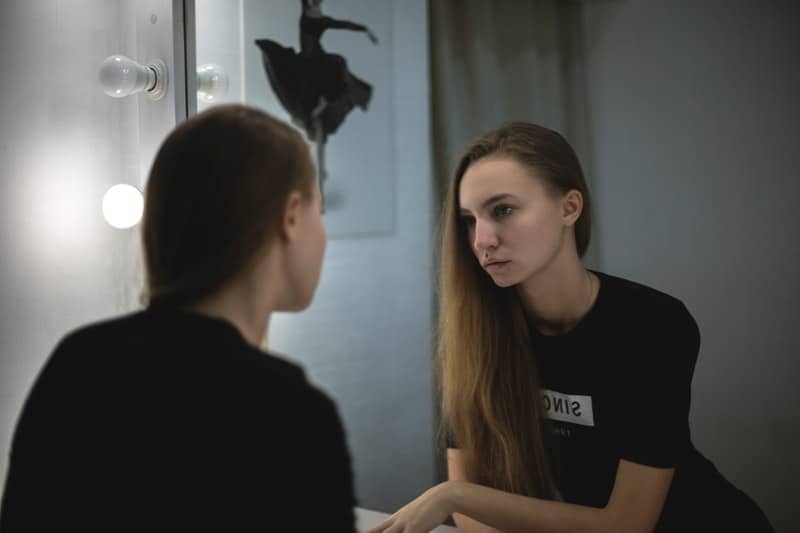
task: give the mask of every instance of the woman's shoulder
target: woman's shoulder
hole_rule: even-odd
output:
[[[108,353],[110,346],[118,345],[123,346],[127,345],[129,339],[137,337],[141,329],[140,325],[144,314],[142,310],[109,318],[95,320],[76,327],[66,333],[57,343],[53,354],[69,354],[72,359],[80,357],[91,358],[95,353],[100,352]]]
[[[638,281],[598,271],[593,271],[600,279],[604,298],[619,305],[624,305],[634,310],[643,311],[643,310],[669,312],[683,314],[688,312],[683,301],[677,297],[662,290]]]
[[[122,364],[127,366],[181,368],[189,375],[217,374],[221,378],[225,376],[243,376],[243,382],[269,382],[271,387],[282,389],[305,389],[309,387],[304,371],[301,366],[276,355],[249,345],[235,327],[227,321],[180,310],[148,309],[87,324],[71,331],[59,341],[53,355],[53,359],[69,359],[72,365],[83,363],[93,366],[115,366]]]
[[[258,394],[273,399],[278,398],[282,406],[291,406],[286,413],[298,421],[314,421],[327,427],[341,427],[340,419],[337,406],[333,399],[323,390],[308,380],[306,373],[303,367],[280,356],[269,352],[264,352],[253,348],[254,355],[257,356],[258,365],[261,370],[260,376],[252,382],[254,391]]]
[[[627,330],[635,330],[646,336],[671,332],[699,342],[699,328],[693,315],[681,299],[658,288],[633,280],[600,272],[595,272],[601,280],[601,290],[604,308],[607,316],[613,316],[616,323],[625,325]]]
[[[264,371],[264,375],[269,377],[269,379],[280,381],[284,386],[306,388],[311,387],[306,377],[305,371],[302,366],[286,359],[280,355],[269,351],[263,351],[255,348],[251,348],[251,354],[252,360],[255,366]]]

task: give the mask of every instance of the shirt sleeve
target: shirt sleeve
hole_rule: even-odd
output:
[[[323,393],[315,388],[311,387],[312,392],[307,406],[305,419],[308,436],[309,453],[304,462],[302,476],[307,476],[308,499],[314,503],[312,516],[307,517],[313,523],[306,523],[310,530],[355,533],[355,522],[354,507],[356,503],[353,484],[353,473],[344,430],[335,404]],[[312,525],[318,525],[320,529],[315,529]]]
[[[640,328],[640,337],[637,346],[632,349],[629,362],[630,376],[626,382],[630,384],[630,392],[626,397],[623,419],[621,451],[621,458],[633,462],[650,466],[667,468],[676,466],[690,447],[690,436],[688,419],[691,393],[691,383],[700,344],[700,334],[696,322],[684,305],[677,300],[662,304],[661,311],[647,316],[647,325]]]

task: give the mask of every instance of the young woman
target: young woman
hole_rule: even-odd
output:
[[[449,480],[425,492],[371,532],[412,533],[428,531],[451,515],[462,532],[516,531],[550,533],[676,531],[772,531],[767,519],[753,501],[731,484],[691,445],[688,421],[691,379],[699,347],[699,331],[693,318],[680,300],[637,283],[584,268],[580,263],[589,243],[591,224],[590,195],[575,153],[560,134],[534,124],[513,123],[485,135],[469,146],[456,167],[444,212],[441,269],[439,342],[437,366],[447,444]]]
[[[320,211],[320,194],[306,143],[294,129],[257,110],[235,105],[216,107],[180,124],[165,140],[155,160],[147,185],[143,234],[149,304],[146,310],[83,328],[64,337],[46,363],[27,400],[15,431],[0,521],[2,532],[67,530],[84,531],[216,530],[221,531],[355,531],[350,461],[340,420],[332,400],[308,383],[300,368],[259,349],[273,311],[295,311],[308,307],[317,286],[326,239]]]

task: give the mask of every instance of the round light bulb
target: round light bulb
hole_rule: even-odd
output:
[[[120,98],[145,90],[154,85],[155,81],[155,74],[149,67],[142,65],[123,55],[116,54],[104,59],[99,72],[99,79],[104,91],[110,96]]]
[[[112,226],[119,229],[126,229],[135,226],[141,220],[144,204],[143,198],[141,192],[136,188],[130,185],[124,184],[118,184],[113,186],[105,193],[102,203],[102,208],[103,214],[107,222]]]
[[[229,80],[227,74],[221,66],[214,64],[206,64],[200,66],[197,70],[197,95],[200,101],[207,103],[215,103],[223,100],[227,93],[229,88]]]

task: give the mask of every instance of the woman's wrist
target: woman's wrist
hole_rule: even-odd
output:
[[[463,497],[463,493],[466,483],[458,480],[449,480],[439,485],[440,491],[440,500],[443,507],[449,516],[450,515],[460,512],[462,505]]]

